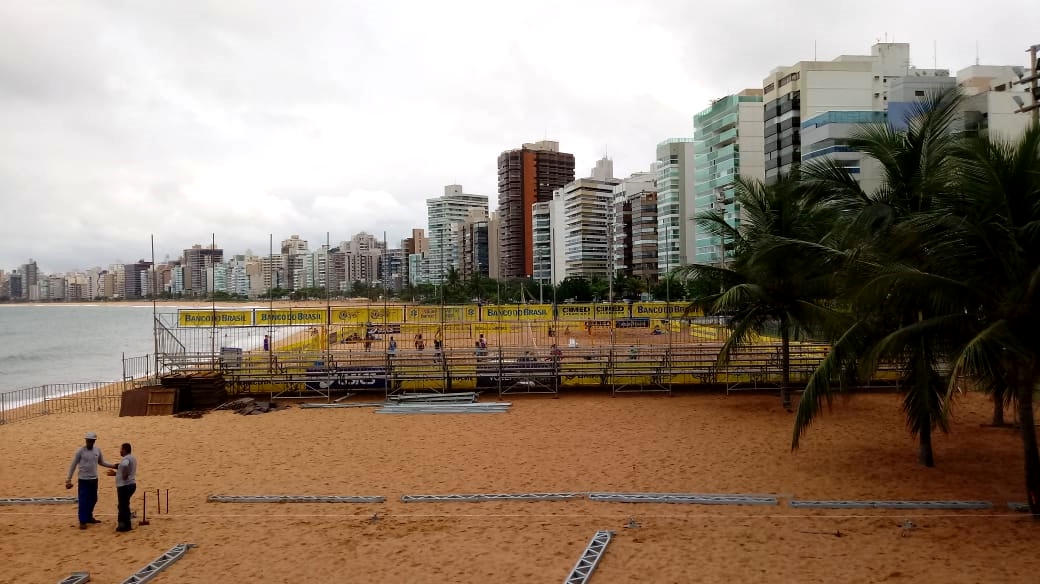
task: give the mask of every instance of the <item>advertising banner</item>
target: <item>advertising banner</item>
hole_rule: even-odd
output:
[[[593,304],[559,304],[557,307],[557,316],[559,320],[588,320],[594,317],[595,312]]]
[[[325,308],[303,308],[295,309],[255,310],[255,324],[261,326],[308,325],[325,324],[327,312]]]
[[[621,329],[622,328],[650,328],[650,318],[632,318],[630,319],[619,319],[615,321],[615,328]]]
[[[603,304],[595,304],[594,318],[598,320],[607,319],[627,318],[629,315],[629,305],[626,303],[607,303]]]
[[[409,323],[437,323],[442,322],[442,318],[441,307],[437,306],[412,306],[407,308],[405,321]]]
[[[178,327],[240,326],[250,326],[254,325],[253,310],[178,310]]]
[[[369,318],[369,310],[366,308],[333,308],[331,312],[331,324],[364,324],[368,322]]]
[[[684,302],[667,303],[661,302],[641,302],[632,304],[632,318],[682,318],[687,308],[688,304]],[[699,316],[699,313],[691,312],[690,316]]]
[[[405,311],[404,307],[398,306],[379,307],[373,306],[368,307],[368,322],[375,324],[378,323],[400,323],[404,322],[404,317]]]
[[[486,305],[482,307],[481,321],[529,321],[544,322],[553,320],[552,305],[548,304],[522,304],[520,305]]]

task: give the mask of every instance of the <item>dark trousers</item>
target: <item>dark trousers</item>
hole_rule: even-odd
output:
[[[130,502],[132,497],[136,490],[136,483],[117,487],[118,511],[118,527],[122,529],[130,529],[132,521],[131,518],[131,509]]]
[[[93,512],[98,499],[98,479],[78,479],[78,517],[81,524],[90,522],[93,517]]]

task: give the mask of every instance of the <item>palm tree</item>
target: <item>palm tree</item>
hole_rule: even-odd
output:
[[[968,143],[962,151],[961,178],[962,189],[949,198],[948,204],[929,219],[935,224],[933,253],[945,257],[947,270],[964,279],[970,292],[961,320],[966,339],[952,357],[954,374],[963,372],[979,380],[985,387],[996,388],[994,411],[1009,397],[1016,403],[1025,463],[1025,478],[1027,499],[1034,518],[1040,518],[1040,454],[1038,450],[1033,408],[1034,393],[1040,380],[1040,340],[1036,337],[1040,326],[1040,126],[1033,125],[1016,143],[987,137]]]
[[[722,282],[722,291],[695,299],[687,310],[702,309],[707,314],[731,316],[732,333],[719,352],[718,366],[725,367],[734,348],[751,344],[753,337],[775,326],[781,336],[781,405],[790,412],[790,344],[793,337],[814,335],[821,325],[834,320],[836,313],[825,304],[831,298],[834,268],[825,261],[821,262],[808,250],[827,245],[829,230],[835,219],[834,209],[809,196],[801,189],[797,173],[779,177],[776,183],[767,185],[758,180],[739,177],[736,181],[734,197],[741,210],[740,227],[732,226],[720,211],[709,211],[697,216],[697,226],[725,242],[725,249],[733,251],[733,259],[722,265],[693,264],[679,269],[679,275],[696,280],[711,279]]]
[[[833,252],[842,254],[841,298],[853,317],[851,323],[810,378],[798,409],[792,443],[793,450],[825,404],[831,404],[834,392],[845,388],[844,381],[873,375],[881,361],[892,360],[902,363],[903,408],[911,434],[919,439],[919,462],[933,467],[932,430],[947,430],[947,379],[942,370],[951,346],[935,332],[948,322],[932,318],[948,309],[948,301],[964,296],[964,283],[943,277],[930,265],[936,260],[928,252],[927,229],[912,220],[920,214],[933,212],[937,201],[957,190],[957,156],[959,140],[951,131],[961,97],[957,89],[934,94],[915,108],[904,131],[885,123],[863,125],[854,135],[850,145],[869,156],[863,164],[880,164],[881,183],[868,192],[838,161],[811,162],[803,167],[805,187],[842,211],[840,244]]]

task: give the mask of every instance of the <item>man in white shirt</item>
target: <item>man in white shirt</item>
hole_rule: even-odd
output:
[[[66,482],[66,489],[72,489],[72,475],[78,470],[78,516],[80,529],[86,529],[87,525],[101,522],[92,516],[98,497],[98,466],[115,469],[117,465],[106,463],[100,449],[94,446],[98,436],[93,432],[87,432],[84,437],[85,445],[77,450],[70,465]]]
[[[122,458],[115,470],[118,505],[118,526],[116,531],[121,532],[131,531],[132,526],[130,501],[136,490],[136,478],[137,462],[136,458],[132,453],[131,443],[122,443],[120,451]]]

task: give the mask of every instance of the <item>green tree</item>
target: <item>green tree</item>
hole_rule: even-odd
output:
[[[732,333],[719,353],[719,366],[725,366],[734,348],[751,345],[754,336],[775,327],[781,338],[781,380],[780,389],[782,406],[790,412],[790,343],[793,338],[813,335],[837,317],[827,303],[833,296],[833,266],[819,260],[812,250],[829,245],[830,230],[835,218],[835,209],[809,196],[802,188],[797,173],[779,177],[775,184],[767,185],[757,180],[739,177],[733,195],[744,212],[739,229],[731,225],[719,211],[708,211],[696,217],[698,226],[724,241],[735,250],[734,259],[725,266],[695,264],[678,269],[679,278],[720,282],[722,289],[694,299],[689,308],[704,310],[706,314],[731,316]]]
[[[816,258],[841,258],[840,299],[853,317],[826,358],[810,378],[799,405],[792,444],[794,448],[835,391],[842,391],[846,381],[872,376],[883,361],[901,363],[903,408],[911,434],[919,440],[919,461],[926,466],[935,466],[931,435],[936,428],[947,431],[948,373],[943,367],[953,347],[948,338],[938,333],[949,324],[940,317],[944,310],[963,297],[963,285],[938,271],[940,259],[929,247],[929,223],[920,219],[936,211],[944,197],[956,192],[959,138],[950,131],[961,99],[957,89],[932,95],[913,110],[904,131],[885,123],[863,125],[854,135],[851,144],[881,167],[881,182],[868,193],[838,160],[807,164],[802,168],[806,188],[831,202],[845,220],[838,224],[840,235],[829,249],[821,249]]]
[[[951,193],[937,211],[921,221],[931,226],[928,251],[942,259],[938,267],[953,280],[963,281],[963,306],[951,305],[940,317],[950,322],[942,332],[965,338],[950,357],[954,379],[962,372],[978,380],[982,386],[994,392],[995,412],[1009,398],[1016,404],[1025,464],[1026,497],[1034,519],[1040,519],[1040,454],[1037,443],[1033,402],[1040,375],[1040,272],[1040,126],[1033,126],[1015,143],[986,138],[971,141],[963,146],[959,189]]]

